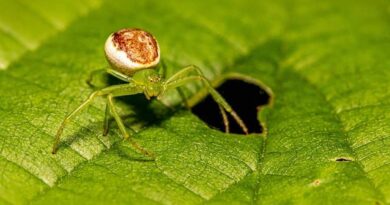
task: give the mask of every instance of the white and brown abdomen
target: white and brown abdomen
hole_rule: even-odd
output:
[[[105,51],[106,57],[108,61],[114,69],[124,74],[129,76],[133,75],[136,71],[156,66],[159,62],[160,58],[160,51],[158,43],[156,39],[149,33],[143,30],[139,29],[122,29],[110,35],[106,41],[105,46]]]

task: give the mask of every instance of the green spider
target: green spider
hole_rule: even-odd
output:
[[[65,126],[70,120],[74,116],[89,105],[97,96],[105,96],[107,100],[104,122],[103,136],[108,135],[109,125],[108,121],[110,113],[114,118],[123,136],[124,140],[129,140],[134,148],[143,154],[149,156],[153,156],[153,154],[144,149],[133,140],[127,131],[121,118],[115,108],[113,98],[115,97],[133,95],[143,93],[149,101],[153,97],[160,99],[166,90],[177,88],[191,82],[200,81],[204,84],[213,98],[219,106],[223,119],[225,127],[225,131],[229,133],[229,124],[226,112],[228,112],[240,126],[244,133],[248,134],[248,129],[242,120],[220,94],[214,89],[198,67],[191,65],[184,68],[165,80],[160,71],[166,68],[163,66],[158,66],[160,59],[160,51],[159,46],[155,38],[149,33],[140,29],[123,29],[110,35],[105,44],[105,54],[111,68],[106,70],[110,74],[128,83],[111,86],[92,92],[88,98],[78,107],[65,118],[57,131],[52,153],[55,154],[57,151],[61,135]],[[134,135],[135,131],[130,128],[129,129]]]

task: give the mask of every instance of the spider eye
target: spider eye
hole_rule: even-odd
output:
[[[149,82],[154,82],[152,83],[159,82],[161,79],[161,77],[157,75],[152,75],[148,77]]]
[[[154,36],[147,32],[143,30],[139,29],[122,29],[110,35],[107,40],[105,44],[105,52],[107,59],[114,69],[118,70],[118,71],[128,75],[131,75],[138,70],[149,68],[155,66],[159,63],[160,57],[160,51],[158,43]]]

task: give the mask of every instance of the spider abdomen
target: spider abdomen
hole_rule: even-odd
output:
[[[139,29],[122,29],[114,33],[109,36],[105,44],[105,52],[107,59],[113,68],[114,69],[124,74],[129,76],[133,75],[136,71],[156,66],[159,62],[160,58],[160,51],[158,43],[154,36],[147,32],[143,30]]]

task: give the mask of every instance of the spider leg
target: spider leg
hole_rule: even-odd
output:
[[[230,132],[229,127],[229,123],[226,112],[221,105],[218,105],[220,111],[223,119],[225,130],[226,133],[229,133]]]
[[[132,80],[131,77],[125,75],[115,70],[108,68],[100,68],[102,69],[95,70],[90,73],[88,79],[87,78],[86,82],[90,87],[95,88],[96,86],[92,83],[95,76],[99,74],[101,74],[108,73],[117,78],[121,80],[126,82],[130,82]]]
[[[160,62],[159,73],[164,80],[166,77],[166,65],[164,60],[162,58]]]
[[[121,118],[117,112],[113,101],[113,95],[111,94],[110,93],[107,97],[109,110],[116,121],[121,132],[125,140],[129,140],[132,145],[135,149],[139,151],[143,154],[148,156],[152,156],[154,155],[143,148],[131,138],[131,135],[132,135],[136,133],[133,129],[129,128],[130,132],[131,130],[131,134],[130,136],[128,133]]]
[[[180,87],[177,87],[176,89],[179,95],[182,99],[184,103],[184,106],[188,109],[190,109],[190,106],[187,100],[183,91]]]
[[[169,78],[166,82],[168,84],[176,80],[177,79],[181,79],[184,77],[188,77],[191,72],[195,72],[196,74],[200,76],[204,76],[200,68],[194,65],[190,65],[183,68],[183,69],[179,71]],[[224,123],[226,132],[229,133],[229,129],[228,125],[229,123],[226,114],[222,108],[221,113]],[[187,108],[190,108],[190,106],[187,99],[185,98],[184,94],[180,88],[178,87],[177,89],[181,98],[182,98]],[[205,84],[209,84],[209,83],[207,79],[204,79],[208,82]]]
[[[90,73],[87,80],[86,79],[86,83],[91,87],[94,88],[97,86],[93,85],[93,83],[92,82],[95,75],[105,73],[106,71],[106,69],[104,68],[100,68],[102,69],[95,70],[91,72]]]
[[[185,67],[173,75],[166,81],[167,84],[177,79],[179,79],[183,77],[187,77],[189,74],[190,73],[195,71],[198,75],[204,76],[202,72],[199,67],[198,67],[194,65],[190,65]]]
[[[180,97],[183,101],[184,102],[184,106],[188,109],[190,109],[189,103],[188,102],[182,89],[178,87],[177,89],[176,89]],[[164,60],[161,60],[161,66],[159,72],[162,78],[165,79],[166,77],[166,73],[167,69],[165,68],[167,68]]]
[[[108,104],[106,104],[105,113],[103,125],[103,136],[106,136],[108,134],[109,130],[109,108]]]
[[[142,89],[137,86],[137,85],[130,83],[131,84],[126,84],[116,85],[101,89],[102,90],[95,91],[92,93],[90,95],[82,104],[69,114],[66,117],[62,122],[56,134],[55,139],[52,150],[52,154],[54,154],[57,152],[58,146],[60,142],[60,138],[66,125],[70,120],[73,117],[87,107],[96,97],[111,94],[114,96],[118,96],[131,95],[136,94],[142,92]]]
[[[106,69],[106,72],[119,79],[126,82],[131,82],[132,80],[132,78],[115,70],[111,69]]]
[[[194,72],[198,75],[203,76],[203,74],[199,67],[198,67],[194,65],[190,65],[183,68],[183,69],[176,73],[167,80],[166,83],[168,84],[172,82],[176,79],[178,79],[189,76],[189,73]],[[221,108],[220,104],[219,106],[221,113],[221,115],[223,119],[225,127],[225,132],[228,133],[229,133],[229,124],[228,119],[226,115],[226,113],[224,109],[221,109]],[[183,100],[186,107],[189,108],[190,108],[190,106],[187,99],[185,98],[184,94],[180,88],[178,87],[177,86],[177,90],[180,96]],[[207,82],[208,84],[208,79]]]
[[[172,79],[172,76],[169,81],[166,85],[165,84],[167,90],[168,89],[176,88],[185,84],[188,83],[196,81],[202,81],[206,86],[209,92],[218,105],[222,106],[224,110],[225,110],[231,115],[241,128],[245,134],[248,134],[248,130],[244,122],[243,121],[221,95],[212,87],[207,79],[201,74],[200,74],[189,76],[188,73],[190,69],[198,69],[195,67],[189,67],[185,72],[182,70],[180,75],[176,75],[176,77]],[[187,76],[184,75],[187,74]]]
[[[52,154],[55,154],[57,150],[59,142],[60,142],[60,137],[66,124],[67,124],[72,117],[85,108],[92,102],[94,98],[100,94],[100,91],[96,91],[91,94],[90,95],[87,100],[86,100],[77,108],[66,117],[61,124],[56,134],[55,142],[52,149]]]

